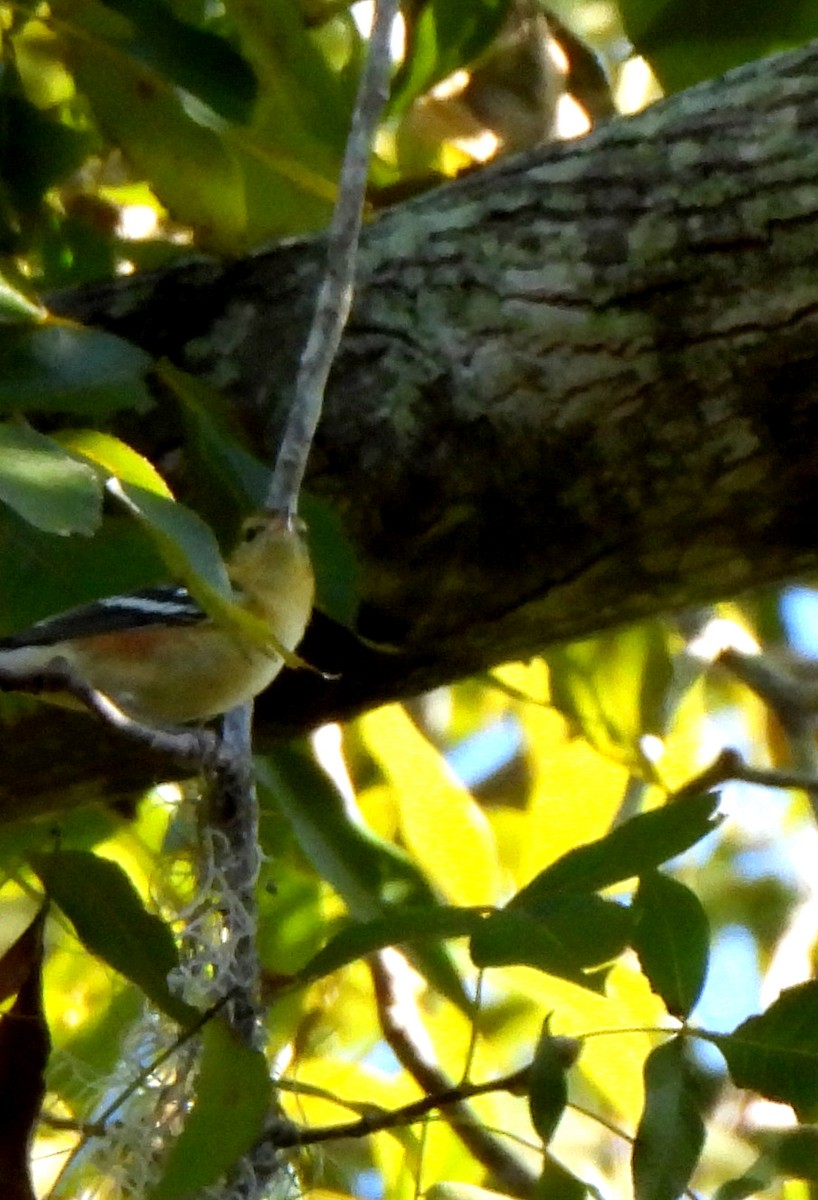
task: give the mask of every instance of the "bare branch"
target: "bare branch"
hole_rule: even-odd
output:
[[[315,431],[320,417],[326,384],[350,311],[368,169],[374,133],[388,93],[391,32],[398,9],[398,0],[377,0],[367,59],[360,83],[340,176],[338,197],[328,235],[327,261],[311,326],[299,368],[294,402],[289,412],[266,503],[268,510],[294,513]]]
[[[453,1106],[460,1108],[467,1099],[500,1091],[520,1092],[526,1089],[529,1069],[528,1065],[521,1069],[482,1083],[463,1083],[451,1086],[395,1109],[374,1111],[357,1120],[309,1129],[292,1126],[281,1130],[276,1140],[279,1148],[317,1144],[342,1138],[358,1138],[416,1122],[435,1110],[445,1110]],[[525,1171],[527,1191],[515,1190],[512,1194],[516,1196],[531,1195],[537,1179]],[[468,1120],[477,1123],[471,1126],[472,1131],[485,1133],[474,1114],[469,1113]],[[468,1127],[448,1115],[459,1136]]]
[[[95,689],[75,671],[65,659],[56,656],[46,668],[27,673],[0,669],[0,691],[23,692],[36,695],[67,693],[106,724],[148,751],[166,756],[178,766],[196,773],[209,763],[216,764],[221,758],[222,750],[219,740],[212,731],[199,728],[164,727],[144,725],[127,715],[105,695]]]
[[[371,956],[368,963],[374,984],[378,1015],[384,1037],[401,1064],[429,1095],[402,1110],[374,1118],[365,1117],[355,1125],[364,1126],[374,1120],[381,1121],[398,1113],[396,1124],[404,1124],[409,1119],[414,1120],[443,1105],[446,1109],[446,1118],[458,1138],[509,1195],[517,1197],[532,1196],[537,1180],[523,1162],[486,1129],[473,1111],[465,1102],[469,1097],[484,1094],[489,1090],[517,1090],[525,1087],[527,1067],[488,1085],[475,1085],[464,1082],[456,1087],[438,1065],[427,1056],[417,1035],[420,1018],[415,1009],[413,1016],[416,1027],[406,1018],[407,1008],[411,1003],[390,965],[389,956],[384,952]],[[341,1136],[362,1136],[346,1133]]]

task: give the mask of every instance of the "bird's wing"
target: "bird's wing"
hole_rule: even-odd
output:
[[[0,640],[0,649],[11,649],[23,646],[51,645],[69,640],[155,625],[169,626],[194,624],[207,619],[207,615],[183,586],[157,586],[123,595],[108,597],[70,609],[39,622],[25,630]]]

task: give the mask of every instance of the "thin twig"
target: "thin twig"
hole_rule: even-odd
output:
[[[196,728],[166,727],[145,725],[128,716],[108,697],[95,689],[62,658],[56,657],[46,667],[30,672],[0,670],[0,691],[17,691],[35,695],[67,693],[107,725],[154,753],[166,756],[178,765],[197,773],[207,763],[217,763],[222,752],[219,738],[210,730]]]
[[[723,749],[713,762],[669,798],[674,802],[696,795],[727,782],[736,781],[772,788],[802,790],[810,795],[818,795],[818,775],[801,771],[758,768],[747,764],[739,752],[732,748]]]
[[[398,0],[377,0],[366,64],[362,75],[340,175],[339,192],[328,235],[326,268],[318,295],[315,312],[299,368],[293,404],[289,412],[266,503],[267,509],[294,514],[310,450],[321,412],[327,379],[351,308],[358,245],[372,142],[387,95],[391,63],[390,38],[399,5]]]
[[[460,1108],[468,1099],[501,1091],[517,1093],[526,1088],[529,1068],[527,1066],[504,1076],[480,1083],[464,1083],[457,1086],[452,1085],[395,1109],[373,1112],[353,1121],[307,1129],[294,1126],[280,1133],[277,1143],[280,1148],[312,1145],[343,1138],[360,1138],[417,1122],[438,1109]],[[537,1178],[533,1175],[526,1179],[531,1189],[524,1194],[531,1195]],[[446,1114],[459,1133],[461,1128],[459,1120],[455,1122],[450,1114]],[[476,1121],[474,1114],[467,1109],[468,1121]],[[478,1123],[473,1128],[485,1133],[483,1126]]]
[[[494,1090],[518,1091],[525,1088],[528,1067],[488,1084],[476,1085],[464,1081],[456,1087],[438,1066],[427,1057],[406,1016],[407,997],[396,979],[385,953],[370,956],[368,963],[373,980],[379,1019],[384,1037],[401,1064],[429,1095],[403,1108],[396,1124],[406,1123],[407,1115],[414,1120],[441,1106],[446,1108],[446,1118],[453,1131],[474,1157],[510,1196],[529,1197],[534,1193],[536,1177],[521,1160],[486,1129],[472,1109],[464,1102],[469,1098]],[[359,1122],[349,1123],[349,1129],[358,1125],[363,1129],[368,1122],[385,1120],[385,1116],[365,1117]],[[348,1132],[337,1136],[360,1136],[364,1135]],[[390,1128],[389,1124],[378,1127]]]

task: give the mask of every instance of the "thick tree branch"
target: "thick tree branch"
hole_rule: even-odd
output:
[[[363,567],[362,635],[398,649],[380,653],[343,631],[317,621],[304,648],[307,658],[342,677],[330,682],[287,671],[259,706],[260,728],[286,733],[531,653],[550,643],[818,569],[813,513],[818,495],[818,370],[818,43],[799,51],[760,62],[656,106],[635,119],[614,121],[582,140],[515,157],[385,214],[363,233],[359,263],[359,292],[330,382],[308,478],[309,487],[336,505]],[[261,428],[274,395],[280,427],[324,253],[321,241],[291,245],[227,266],[206,261],[62,296],[55,308],[115,330],[220,384],[250,427]]]

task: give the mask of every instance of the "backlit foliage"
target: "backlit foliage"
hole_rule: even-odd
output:
[[[257,937],[269,1014],[264,1051],[238,1046],[217,1021],[204,1021],[211,979],[235,949],[211,907],[224,883],[211,874],[192,787],[160,786],[123,811],[98,790],[0,824],[0,999],[0,1177],[7,1200],[204,1196],[257,1139],[278,1091],[282,1169],[271,1195],[464,1200],[494,1195],[671,1200],[689,1187],[724,1200],[762,1191],[796,1200],[818,1176],[818,984],[813,979],[816,833],[803,791],[718,784],[745,769],[736,757],[707,772],[723,747],[735,747],[756,767],[816,769],[812,735],[795,745],[739,671],[712,664],[720,647],[781,646],[788,627],[809,644],[812,592],[775,596],[605,635],[330,729],[258,761],[264,860],[259,896]],[[0,305],[3,321],[0,373],[0,627],[4,633],[85,598],[148,583],[168,572],[218,580],[221,564],[209,527],[173,500],[161,474],[128,441],[152,400],[143,352],[111,336],[49,319],[38,299],[53,289],[168,264],[194,250],[237,256],[268,240],[322,230],[331,210],[369,14],[340,0],[24,0],[0,6]],[[816,4],[692,6],[679,2],[558,0],[549,15],[501,0],[407,0],[395,53],[394,89],[371,169],[372,212],[541,137],[561,136],[815,32]],[[222,489],[212,511],[252,507],[265,468],[227,432],[208,388],[163,363],[157,370],[186,424],[192,468]],[[345,547],[332,562],[348,586],[323,602],[343,621],[354,607],[354,581]],[[104,508],[104,476],[120,479],[140,517]],[[2,698],[9,731],[19,699]]]

